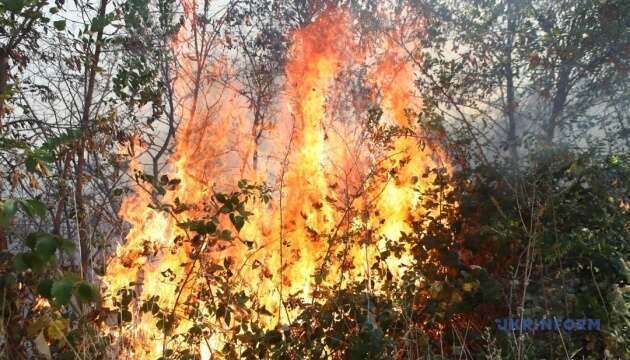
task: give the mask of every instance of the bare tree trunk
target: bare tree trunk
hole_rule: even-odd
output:
[[[2,132],[3,120],[5,109],[6,92],[8,89],[9,69],[10,71],[9,62],[9,52],[5,49],[0,49],[0,133]],[[2,237],[0,234],[0,240]]]
[[[167,112],[168,124],[168,131],[165,140],[154,157],[153,155],[153,175],[156,180],[159,176],[159,165],[161,157],[165,154],[169,147],[172,138],[174,137],[176,128],[176,111],[174,101],[174,94],[170,66],[168,61],[168,57],[164,57],[159,60],[162,61],[161,68],[165,86],[165,93],[167,98],[168,108]]]
[[[0,49],[0,134],[2,133],[3,121],[5,110],[5,98],[7,89],[9,74],[9,56],[8,52],[4,49]],[[9,245],[4,229],[0,228],[0,251],[7,250]]]
[[[12,51],[17,48],[32,30],[33,26],[37,20],[37,17],[27,17],[22,23],[17,30],[11,33],[5,45],[0,50],[0,133],[2,130],[2,121],[5,112],[6,92],[8,88],[9,72],[10,71],[9,60]],[[31,9],[36,14],[44,6],[45,2],[42,2]]]
[[[93,100],[96,77],[96,71],[99,63],[101,51],[103,34],[104,28],[98,30],[94,51],[91,60],[88,71],[87,84],[84,100],[83,110],[80,125],[81,132],[81,137],[77,145],[77,168],[75,188],[76,204],[76,215],[78,219],[78,228],[79,242],[81,254],[81,268],[83,277],[86,279],[89,271],[90,248],[89,243],[88,218],[86,212],[84,194],[84,185],[85,180],[84,176],[86,143],[90,136],[90,129],[89,125],[91,104]],[[98,16],[104,19],[107,4],[107,0],[101,0]]]
[[[562,126],[559,122],[559,118],[564,108],[570,87],[569,84],[569,78],[571,71],[571,67],[564,63],[560,63],[560,68],[556,85],[556,94],[555,94],[550,117],[546,125],[544,141],[546,145],[552,145],[556,130]]]
[[[260,141],[263,133],[262,124],[263,120],[258,104],[257,103],[254,116],[254,121],[252,129],[252,135],[254,139],[254,149],[252,159],[252,166],[254,171],[258,170],[259,151]]]
[[[516,132],[516,119],[515,114],[516,108],[514,82],[513,61],[512,55],[515,29],[515,21],[514,6],[511,0],[507,0],[507,28],[506,57],[505,69],[506,83],[506,108],[505,110],[508,122],[507,144],[510,152],[510,160],[514,168],[518,163],[518,144]]]
[[[8,241],[3,229],[1,227],[0,229],[0,252],[8,249]]]

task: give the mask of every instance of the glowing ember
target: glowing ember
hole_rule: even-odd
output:
[[[416,112],[423,106],[414,95],[413,74],[403,52],[390,38],[402,38],[397,30],[382,39],[373,39],[374,50],[360,50],[352,35],[350,15],[343,10],[331,9],[321,15],[311,24],[293,34],[283,93],[275,100],[278,109],[277,123],[260,146],[260,159],[270,159],[253,169],[252,161],[251,117],[238,91],[209,86],[192,91],[184,78],[177,83],[178,98],[183,100],[181,112],[183,119],[178,135],[169,178],[181,181],[163,196],[162,202],[174,204],[176,200],[198,206],[179,212],[176,217],[151,207],[152,197],[139,188],[137,194],[124,202],[121,214],[132,226],[125,242],[112,259],[103,280],[111,307],[120,307],[121,289],[132,288],[135,298],[129,301],[129,312],[122,317],[133,317],[127,328],[111,328],[123,348],[118,356],[156,359],[167,346],[162,330],[172,314],[178,321],[171,334],[186,334],[192,323],[178,310],[186,303],[204,301],[198,290],[213,263],[228,267],[232,272],[231,291],[252,294],[268,312],[261,321],[269,327],[288,322],[297,315],[296,310],[282,305],[292,295],[310,302],[312,291],[322,284],[343,284],[367,277],[386,241],[398,242],[402,232],[411,232],[410,221],[426,214],[418,206],[418,192],[433,181],[432,176],[422,177],[426,169],[440,164],[440,151],[419,145],[420,132],[414,129],[409,111]],[[204,204],[211,202],[213,191],[233,191],[240,176],[256,180],[267,179],[275,193],[270,204],[250,204],[252,215],[239,234],[240,239],[204,250],[200,259],[190,259],[194,241],[176,223],[205,216]],[[209,314],[200,314],[216,324],[203,345],[190,345],[207,357],[212,349],[221,348],[221,330],[228,326]],[[403,243],[403,255],[386,263],[389,272],[396,278],[412,259]],[[370,106],[382,109],[380,121],[366,119]],[[141,311],[140,307],[152,299],[163,312]],[[226,64],[208,64],[209,73],[225,71]],[[388,132],[397,134],[388,146],[378,139]],[[364,94],[356,94],[351,78],[361,80]],[[372,291],[379,291],[379,283],[374,283]],[[201,71],[191,64],[189,72]]]

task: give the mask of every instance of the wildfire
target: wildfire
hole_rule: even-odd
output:
[[[293,34],[282,93],[275,98],[276,122],[261,144],[255,144],[251,136],[251,115],[236,85],[228,88],[215,85],[191,89],[185,77],[176,82],[177,97],[182,100],[181,112],[182,122],[176,138],[176,151],[171,160],[168,178],[179,180],[165,185],[169,188],[161,202],[195,204],[174,217],[152,205],[155,199],[139,185],[136,194],[124,200],[120,215],[132,225],[125,241],[111,260],[104,277],[108,306],[127,309],[121,317],[131,321],[122,328],[115,326],[109,329],[120,341],[119,357],[155,359],[168,347],[163,330],[171,316],[177,320],[169,334],[186,334],[194,323],[183,314],[186,304],[207,301],[198,291],[212,264],[219,264],[232,272],[231,291],[255,295],[256,306],[267,310],[261,322],[268,327],[290,322],[298,310],[282,303],[292,296],[308,302],[315,287],[328,284],[343,284],[368,277],[377,262],[396,278],[413,260],[405,243],[402,256],[378,262],[386,242],[399,242],[402,232],[411,232],[410,222],[427,214],[419,204],[419,195],[434,179],[422,175],[428,167],[444,166],[442,153],[433,147],[421,145],[422,133],[414,127],[411,115],[423,107],[414,90],[412,67],[400,45],[391,39],[403,37],[398,29],[375,40],[371,49],[361,49],[353,35],[350,13],[339,9],[329,9],[313,22]],[[251,204],[251,215],[236,240],[207,249],[199,259],[190,258],[195,243],[177,223],[204,216],[214,191],[232,191],[241,176],[256,180],[267,180],[273,190],[272,202]],[[205,344],[191,345],[207,357],[212,350],[221,347],[221,330],[229,327],[214,314],[201,313],[216,325],[207,335]],[[269,159],[254,169],[251,156],[253,146],[259,146],[260,158]],[[221,73],[228,64],[208,64],[208,73]],[[161,311],[141,311],[141,305],[154,303]],[[182,63],[191,74],[200,70],[183,58]],[[367,118],[368,109],[378,107],[383,115]],[[358,79],[364,88],[357,95],[356,82],[349,79]],[[371,291],[380,291],[377,281]]]

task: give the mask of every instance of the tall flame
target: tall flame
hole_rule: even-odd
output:
[[[171,309],[178,316],[177,305],[193,301],[202,301],[194,286],[203,276],[191,279],[190,274],[211,264],[225,262],[235,271],[233,289],[256,295],[260,305],[272,314],[262,321],[269,327],[291,321],[297,310],[284,306],[283,301],[293,295],[309,302],[313,290],[320,284],[340,284],[368,277],[387,241],[399,242],[402,232],[411,232],[410,221],[426,214],[420,207],[418,195],[433,179],[421,176],[428,167],[443,166],[444,157],[438,149],[420,146],[421,132],[413,126],[410,115],[423,107],[414,90],[412,66],[394,38],[400,38],[397,30],[375,41],[374,50],[360,49],[352,34],[350,13],[340,9],[328,9],[313,22],[293,34],[282,94],[275,99],[278,110],[277,123],[259,149],[270,161],[254,169],[249,158],[254,142],[246,129],[251,127],[251,117],[236,85],[228,87],[213,85],[191,89],[185,77],[176,82],[177,97],[182,100],[182,124],[178,132],[169,177],[180,179],[180,183],[163,196],[163,202],[172,203],[176,200],[197,205],[173,217],[151,205],[154,199],[138,185],[137,193],[124,201],[120,215],[131,224],[131,230],[111,261],[103,278],[110,306],[123,289],[132,286],[135,299],[129,315],[134,319],[124,330],[112,330],[125,348],[118,356],[153,359],[160,356],[165,347],[164,335],[156,326],[159,319],[155,313],[138,311],[139,304],[153,298],[161,309]],[[274,193],[271,204],[254,204],[253,214],[240,233],[241,240],[208,252],[199,261],[191,260],[191,243],[183,240],[188,234],[177,226],[178,222],[203,216],[205,206],[215,189],[232,190],[240,176],[270,180]],[[388,271],[396,278],[412,260],[407,244],[401,244],[405,250],[400,258],[387,260]],[[399,130],[391,145],[378,143],[378,128]],[[206,76],[220,77],[228,62],[207,65]],[[172,334],[186,334],[192,323],[182,316]],[[364,119],[370,104],[383,112],[379,121]],[[210,345],[201,346],[205,355],[220,342],[220,334],[208,334]],[[351,78],[361,80],[366,94],[356,94]],[[182,59],[185,68],[193,74],[197,65]],[[349,99],[353,93],[360,99]]]

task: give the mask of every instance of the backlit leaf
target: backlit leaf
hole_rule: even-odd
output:
[[[35,345],[35,347],[37,350],[44,358],[48,359],[52,359],[50,348],[42,332],[40,332],[34,341]]]
[[[17,211],[17,202],[12,199],[7,199],[1,204],[0,209],[0,227],[7,227],[10,223]]]

